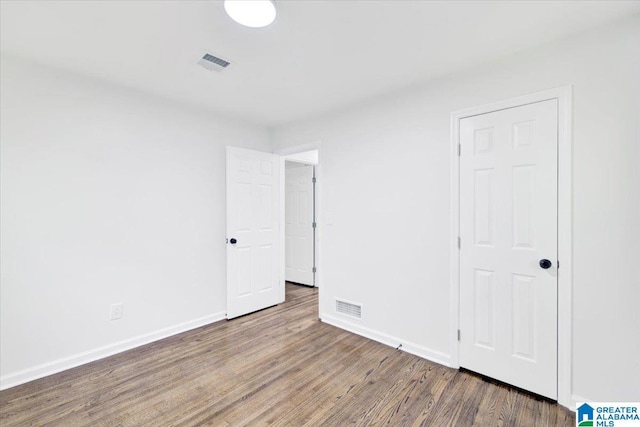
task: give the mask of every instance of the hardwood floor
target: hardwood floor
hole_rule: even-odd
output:
[[[472,374],[453,370],[344,331],[318,321],[316,289],[287,284],[285,304],[230,321],[222,321],[89,364],[0,392],[0,426],[236,426],[259,425],[294,426],[367,426],[371,425],[414,426],[575,426],[573,413],[553,403],[506,386],[492,383]]]

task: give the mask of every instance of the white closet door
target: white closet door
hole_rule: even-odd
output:
[[[557,398],[557,113],[557,100],[550,100],[463,119],[460,123],[461,156],[460,161],[460,229],[461,239],[460,262],[460,362],[461,366],[553,399]]]

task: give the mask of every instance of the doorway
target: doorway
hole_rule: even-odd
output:
[[[315,176],[312,212],[313,242],[311,265],[314,273],[311,287],[315,290],[320,287],[321,277],[319,272],[321,259],[320,240],[321,185],[320,172],[320,141],[303,146],[285,149],[275,154],[227,146],[226,173],[226,185],[227,309],[226,318],[231,319],[284,302],[286,298],[285,263],[285,173],[287,161],[311,165]]]
[[[285,281],[297,284],[315,287],[315,229],[316,225],[315,216],[315,165],[286,160],[285,167]]]
[[[283,302],[287,298],[285,290],[294,287],[313,287],[319,292],[321,285],[321,235],[322,231],[321,222],[321,190],[322,186],[321,169],[321,160],[322,154],[320,141],[286,148],[276,151],[281,160],[281,193],[285,196],[281,198],[280,218],[281,252],[280,272],[282,293],[281,297]],[[292,238],[296,230],[287,229],[287,219],[297,220],[291,215],[305,215],[305,220],[299,222],[309,222],[309,226],[303,226],[307,234],[303,241],[308,241],[310,235],[312,244],[306,247],[311,249],[311,256],[304,256],[313,275],[307,275],[307,280],[291,276],[292,269],[295,265],[295,260],[292,259],[296,248]],[[310,211],[310,215],[305,214],[302,205],[298,205],[297,211],[293,214],[290,212],[296,209],[296,199],[288,198],[286,193],[298,190],[308,193],[310,188],[312,199],[306,198],[306,205]],[[289,171],[289,177],[297,177],[300,188],[296,188],[297,184],[291,180],[287,180],[287,171]],[[310,174],[312,186],[308,186]],[[307,267],[302,262],[303,270]]]
[[[285,282],[296,285],[315,287],[316,283],[315,277],[316,269],[315,255],[316,251],[316,230],[317,226],[316,213],[316,167],[318,163],[318,150],[312,150],[284,156],[285,164],[285,199],[284,222]]]

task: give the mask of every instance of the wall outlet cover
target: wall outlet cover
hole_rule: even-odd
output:
[[[123,316],[123,303],[116,303],[111,305],[110,318],[112,320],[117,320],[122,318]]]

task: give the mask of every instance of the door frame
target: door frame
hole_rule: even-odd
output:
[[[315,262],[316,270],[314,284],[316,288],[322,289],[321,283],[322,279],[321,256],[322,252],[321,248],[322,242],[321,236],[322,232],[321,220],[322,216],[321,204],[322,200],[322,181],[321,168],[322,158],[321,141],[316,141],[308,143],[276,150],[273,152],[280,156],[280,192],[285,195],[285,157],[289,155],[316,150],[318,151],[318,163],[315,167],[316,184],[315,191],[315,214],[316,218],[315,241]],[[285,301],[285,240],[285,196],[280,199],[280,239],[282,243],[280,246],[280,274],[281,300]]]
[[[465,109],[451,113],[450,146],[451,154],[450,177],[451,193],[450,256],[450,314],[451,368],[459,368],[459,348],[458,333],[460,322],[459,300],[460,292],[460,260],[458,244],[460,212],[460,178],[459,137],[460,121],[464,118],[553,99],[558,100],[558,259],[560,263],[558,271],[558,317],[557,321],[558,333],[557,378],[558,403],[572,409],[572,285],[573,281],[572,216],[572,86],[563,86],[538,92]]]

